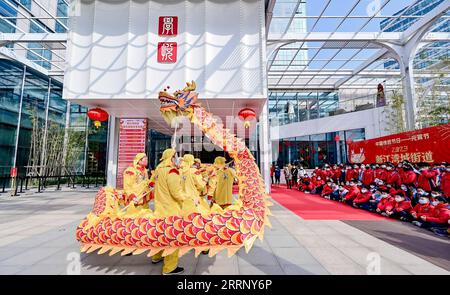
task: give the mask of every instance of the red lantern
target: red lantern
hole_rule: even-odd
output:
[[[347,141],[348,146],[349,145],[353,143],[353,142],[352,138],[348,138]]]
[[[334,139],[336,141],[334,142],[339,142],[340,140],[340,136],[338,135],[336,135]]]
[[[101,122],[107,121],[109,116],[107,112],[104,110],[99,108],[95,108],[88,111],[87,114],[89,118],[90,119],[94,121],[94,124],[97,128],[101,126]]]
[[[240,110],[238,114],[245,122],[244,123],[245,128],[249,128],[250,126],[250,121],[255,118],[256,118],[256,113],[253,109],[247,108],[243,108],[245,109]]]

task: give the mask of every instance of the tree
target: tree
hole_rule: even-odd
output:
[[[419,129],[447,123],[450,121],[450,87],[447,74],[450,63],[450,59],[448,57],[444,57],[438,62],[433,65],[430,70],[431,72],[431,78],[424,81],[417,87],[416,91],[418,99],[417,106],[417,121]]]
[[[390,99],[390,102],[383,112],[385,114],[386,122],[386,131],[392,134],[404,132],[406,131],[405,127],[404,112],[404,98],[402,94],[398,90],[394,90],[392,95]]]

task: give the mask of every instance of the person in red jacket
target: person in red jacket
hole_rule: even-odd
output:
[[[301,191],[306,192],[310,192],[312,189],[311,178],[307,173],[301,180],[301,181],[298,188]]]
[[[353,165],[352,174],[352,178],[358,180],[359,180],[360,176],[360,174],[361,170],[360,165],[356,164]],[[364,165],[363,163],[362,165]]]
[[[405,192],[402,190],[398,190],[395,195],[395,203],[394,207],[390,210],[386,210],[386,215],[392,218],[398,218],[403,221],[407,221],[411,220],[411,216],[409,212],[410,212],[412,208],[410,200],[406,198]]]
[[[350,182],[353,178],[353,170],[350,165],[346,165],[345,172],[345,182]]]
[[[322,197],[329,198],[330,196],[333,192],[334,191],[332,186],[333,182],[330,180],[328,180],[326,184],[323,188],[321,194]]]
[[[363,187],[364,188],[361,188],[360,192],[353,201],[353,206],[356,208],[361,208],[367,210],[371,209],[370,208],[370,201],[372,196],[372,192],[370,192],[367,188]]]
[[[402,178],[401,180],[403,185],[415,185],[417,180],[417,176],[411,164],[407,164],[409,165],[405,165],[403,169],[404,171],[403,175],[402,173]]]
[[[431,169],[430,168],[429,164],[425,163],[421,164],[420,174],[418,178],[418,188],[421,188],[428,192],[430,192],[435,185],[435,179],[438,174],[437,170]]]
[[[377,205],[376,212],[377,212],[384,215],[386,211],[391,210],[393,209],[395,205],[395,201],[394,197],[390,194],[382,193],[380,202]]]
[[[321,176],[324,181],[328,180],[329,178],[330,180],[333,175],[333,173],[329,165],[327,163],[322,170],[322,174]]]
[[[365,168],[363,164],[361,167],[362,173],[362,178],[361,180],[363,184],[367,187],[373,182],[375,178],[374,171],[369,165],[366,165]]]
[[[401,184],[401,180],[400,173],[397,171],[395,169],[393,164],[389,164],[386,168],[386,184],[388,184],[392,187],[396,188],[397,189],[399,188]]]
[[[428,195],[424,195],[419,197],[418,204],[414,206],[414,207],[411,211],[411,216],[415,219],[411,222],[415,225],[421,227],[423,223],[420,217],[425,215],[425,216],[429,215],[434,207],[431,204]]]
[[[447,236],[448,232],[447,233],[450,216],[450,205],[442,198],[436,198],[431,200],[431,205],[432,203],[433,208],[429,214],[421,216],[423,223],[422,227],[429,229],[439,235]]]
[[[316,194],[321,194],[321,192],[325,183],[325,182],[321,176],[317,176],[316,178],[313,178],[311,182],[312,182],[313,188],[311,191],[311,193]]]
[[[331,177],[335,183],[338,183],[340,179],[341,175],[341,169],[336,165],[334,165],[331,171],[332,171],[332,175]]]
[[[348,192],[344,197],[342,201],[348,203],[346,204],[352,205],[354,200],[360,192],[360,190],[359,188],[354,180],[350,181],[348,191]]]
[[[440,178],[440,189],[442,193],[446,198],[450,198],[450,165],[448,162],[444,171],[441,175]]]
[[[315,167],[314,171],[313,172],[314,175],[317,176],[322,176],[322,171],[319,167]]]
[[[378,166],[374,172],[376,178],[380,180],[386,181],[387,179],[387,175],[386,166],[387,165],[383,164],[379,167]]]

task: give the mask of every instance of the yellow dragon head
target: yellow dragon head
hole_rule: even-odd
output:
[[[166,89],[159,92],[160,107],[160,111],[165,120],[170,124],[173,118],[183,115],[189,116],[192,111],[192,107],[197,107],[198,93],[194,92],[196,88],[196,84],[194,80],[191,83],[187,82],[186,87],[181,90],[177,90],[172,94],[168,93]]]

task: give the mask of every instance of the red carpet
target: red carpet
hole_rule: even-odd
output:
[[[271,197],[280,204],[305,220],[390,220],[377,214],[368,212],[364,210],[357,209],[347,205],[325,199],[317,195],[306,194],[294,189],[290,190],[281,185],[282,186],[272,186]]]

